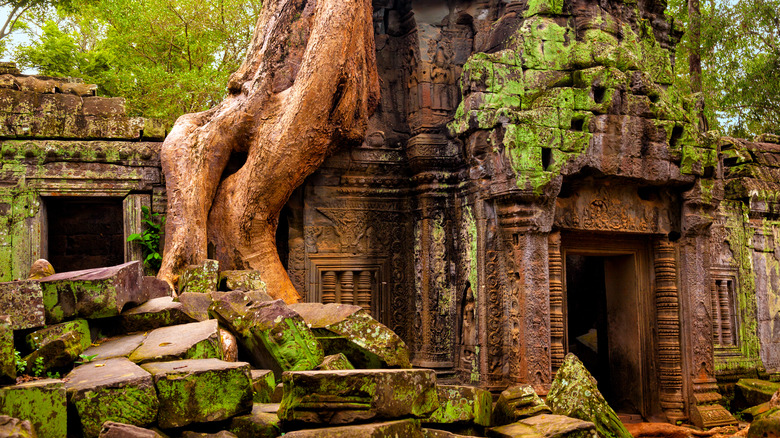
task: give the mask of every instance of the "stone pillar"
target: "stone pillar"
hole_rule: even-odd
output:
[[[564,338],[563,290],[563,263],[561,251],[561,237],[560,232],[556,232],[550,233],[548,238],[549,290],[550,314],[550,350],[552,374],[554,375],[563,363],[565,353]]]
[[[48,243],[46,228],[46,220],[45,205],[38,193],[31,190],[21,192],[14,197],[13,204],[11,208],[11,237],[13,252],[12,279],[22,279],[26,278],[32,263],[36,260],[45,256]]]
[[[143,248],[137,241],[131,242],[127,240],[130,235],[136,233],[142,233],[144,229],[142,207],[151,208],[151,196],[147,194],[128,194],[123,201],[124,244],[124,261],[127,262],[137,260],[144,261]]]

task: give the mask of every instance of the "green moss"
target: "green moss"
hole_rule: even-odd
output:
[[[67,404],[66,393],[61,380],[41,380],[4,388],[0,394],[0,413],[24,420],[29,420],[34,427],[39,437],[46,438],[64,437],[67,433]]]
[[[71,401],[77,410],[85,437],[97,437],[105,421],[112,421],[139,426],[145,426],[154,422],[157,415],[158,403],[157,395],[153,386],[144,384],[135,386],[99,388],[93,391],[86,391],[77,398]]]

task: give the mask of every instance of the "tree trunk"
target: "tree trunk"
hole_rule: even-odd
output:
[[[373,36],[372,5],[370,0],[270,0],[265,2],[244,64],[229,80],[227,98],[212,110],[180,117],[163,144],[161,158],[168,194],[168,215],[162,267],[158,276],[171,283],[175,282],[181,270],[210,256],[219,260],[221,269],[253,269],[261,271],[270,295],[290,303],[300,299],[279,259],[276,248],[275,235],[280,212],[295,188],[320,166],[329,153],[341,145],[362,140],[368,119],[378,100],[379,89]],[[239,169],[230,175],[236,161],[246,157]]]

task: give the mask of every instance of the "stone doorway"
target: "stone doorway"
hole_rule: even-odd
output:
[[[565,348],[579,357],[598,382],[599,389],[613,408],[620,413],[649,417],[651,413],[650,370],[652,366],[652,344],[649,328],[652,298],[648,260],[649,252],[647,243],[640,238],[620,239],[590,237],[580,238],[574,237],[563,240],[564,282]]]
[[[123,264],[125,260],[124,249],[125,245],[124,232],[123,199],[116,197],[53,197],[45,199],[46,216],[45,239],[48,258],[57,272],[62,272]]]

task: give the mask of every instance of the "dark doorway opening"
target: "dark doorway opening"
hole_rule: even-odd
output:
[[[566,253],[566,304],[567,308],[566,329],[568,351],[577,355],[597,381],[599,389],[609,403],[617,412],[629,414],[641,414],[643,405],[641,368],[642,356],[639,322],[639,300],[636,259],[633,254],[617,254],[613,255],[589,254],[585,255]]]
[[[48,259],[57,272],[70,271],[116,265],[124,263],[124,231],[122,198],[104,197],[78,197],[66,198],[46,198],[48,238]]]

